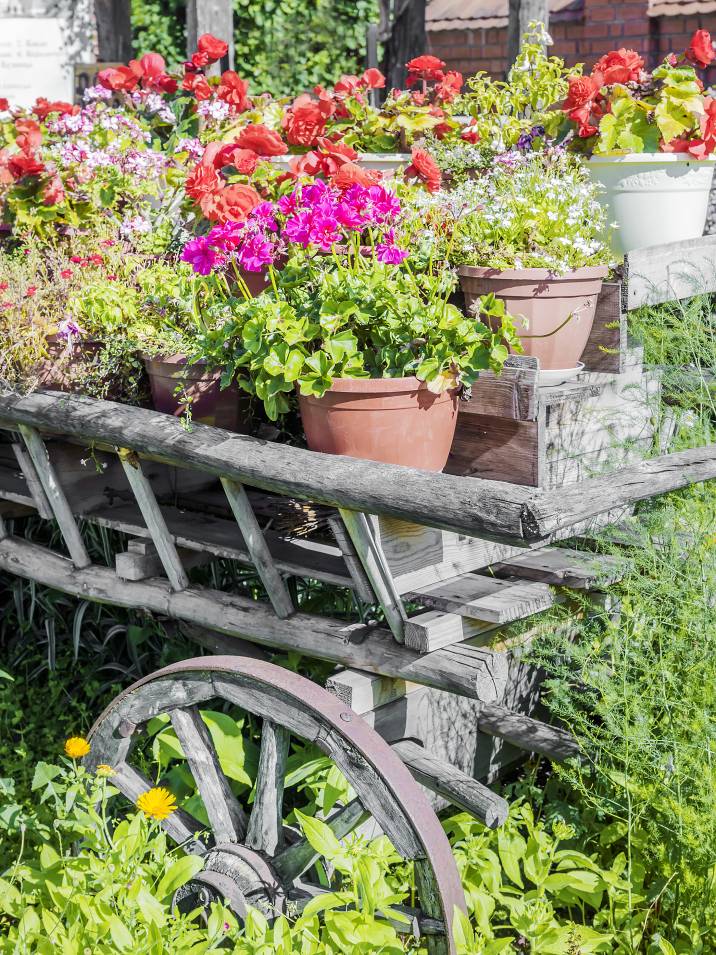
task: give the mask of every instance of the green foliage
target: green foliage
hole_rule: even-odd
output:
[[[597,620],[574,645],[547,641],[538,658],[549,670],[549,707],[573,730],[587,754],[585,762],[559,771],[585,806],[609,823],[599,834],[603,845],[622,846],[628,876],[645,871],[656,892],[648,925],[670,939],[679,952],[711,951],[716,943],[712,928],[716,911],[716,779],[713,757],[716,710],[711,688],[716,677],[716,537],[716,497],[713,486],[691,488],[646,511],[632,529],[637,538],[616,591],[621,600],[619,615]],[[637,946],[634,926],[630,945]]]
[[[559,274],[581,267],[609,262],[609,253],[602,239],[605,223],[605,213],[597,197],[597,189],[580,160],[559,150],[546,149],[522,154],[513,152],[495,160],[491,168],[445,192],[419,194],[414,201],[416,216],[430,227],[424,231],[437,244],[433,254],[452,263],[501,269],[546,268]]]
[[[202,355],[224,367],[227,379],[236,374],[242,387],[262,400],[267,414],[273,420],[290,409],[289,397],[298,386],[302,395],[322,396],[335,378],[398,378],[416,376],[437,394],[461,383],[471,384],[482,369],[499,370],[508,354],[504,340],[514,341],[514,328],[502,302],[488,296],[483,301],[481,313],[499,323],[495,331],[446,302],[455,281],[451,274],[423,275],[381,264],[357,249],[348,254],[346,264],[326,256],[311,260],[298,252],[276,276],[277,294],[265,294],[235,306],[233,319],[216,331],[208,332],[201,342]]]
[[[365,35],[368,24],[378,20],[378,0],[234,0],[235,54],[237,72],[250,81],[253,93],[268,91],[278,96],[297,93],[310,89],[317,84],[330,85],[344,73],[354,74],[363,71],[365,55]],[[171,65],[180,62],[186,57],[185,3],[180,0],[131,0],[135,53],[160,52]]]
[[[553,109],[553,104],[565,98],[568,89],[567,76],[575,74],[575,70],[566,68],[563,59],[545,56],[542,45],[543,28],[542,24],[531,24],[523,42],[519,56],[510,71],[506,81],[496,81],[486,73],[480,72],[466,81],[470,91],[461,97],[459,106],[472,117],[471,127],[477,130],[482,141],[499,153],[515,146],[521,134],[527,132],[536,125],[542,125],[550,136],[555,134],[561,122],[561,114]]]

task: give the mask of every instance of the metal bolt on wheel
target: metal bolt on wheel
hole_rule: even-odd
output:
[[[184,660],[136,682],[110,704],[91,729],[90,770],[105,762],[116,770],[111,782],[132,802],[153,784],[129,762],[142,727],[152,718],[169,715],[211,824],[208,828],[180,809],[161,823],[173,839],[205,857],[205,869],[177,893],[177,906],[188,911],[221,898],[241,917],[253,906],[271,918],[279,913],[295,915],[308,900],[325,889],[302,878],[315,866],[317,855],[305,839],[290,841],[283,823],[284,780],[291,733],[316,745],[336,764],[356,792],[356,799],[333,813],[327,821],[338,838],[344,838],[371,817],[403,858],[414,861],[419,909],[412,912],[412,930],[425,934],[430,955],[451,955],[456,951],[450,930],[456,906],[465,909],[464,897],[450,845],[430,804],[404,764],[383,739],[344,704],[313,682],[271,663],[232,655]],[[264,720],[253,808],[247,815],[228,784],[198,707],[214,699],[229,701]]]

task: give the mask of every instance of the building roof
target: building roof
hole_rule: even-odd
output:
[[[508,20],[509,0],[428,0],[426,12],[426,27],[428,31],[453,30],[467,30],[507,27]],[[558,20],[567,19],[576,19],[582,15],[585,0],[549,0],[550,14]],[[697,4],[712,3],[712,8],[716,8],[716,0],[689,0]],[[649,3],[656,2],[678,5],[679,0],[649,0]]]
[[[716,0],[648,0],[648,15],[653,17],[666,16],[687,16],[696,14],[713,13],[716,9]]]

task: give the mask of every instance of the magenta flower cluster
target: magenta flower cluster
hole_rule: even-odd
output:
[[[409,255],[409,251],[398,246],[395,235],[395,227],[401,215],[400,202],[395,194],[382,185],[362,186],[356,184],[343,193],[321,181],[298,188],[275,203],[263,202],[251,211],[244,222],[230,222],[213,228],[207,235],[190,240],[184,248],[181,259],[190,263],[196,273],[206,275],[216,269],[222,269],[232,260],[247,272],[259,272],[290,253],[292,245],[327,253],[337,246],[348,244],[352,235],[363,235],[369,229],[377,260],[385,264],[398,265]]]

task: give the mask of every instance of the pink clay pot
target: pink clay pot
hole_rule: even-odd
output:
[[[556,370],[576,367],[589,338],[593,324],[597,300],[609,268],[600,266],[580,268],[564,275],[556,275],[545,269],[501,270],[461,265],[458,271],[467,306],[471,306],[478,297],[492,293],[504,302],[507,310],[517,321],[517,331],[523,347],[524,354],[538,358],[541,370]]]
[[[455,392],[447,392],[437,395],[429,391],[425,383],[413,377],[399,379],[336,379],[323,397],[299,396],[300,411],[308,445],[311,450],[360,458],[440,472],[446,464],[456,427],[458,398]]]
[[[205,362],[200,361],[189,364],[185,355],[151,357],[144,355],[144,361],[150,383],[153,405],[155,410],[178,417],[189,411],[193,421],[240,433],[247,433],[249,399],[239,389],[234,381],[225,389],[220,388],[221,370],[208,370]]]

